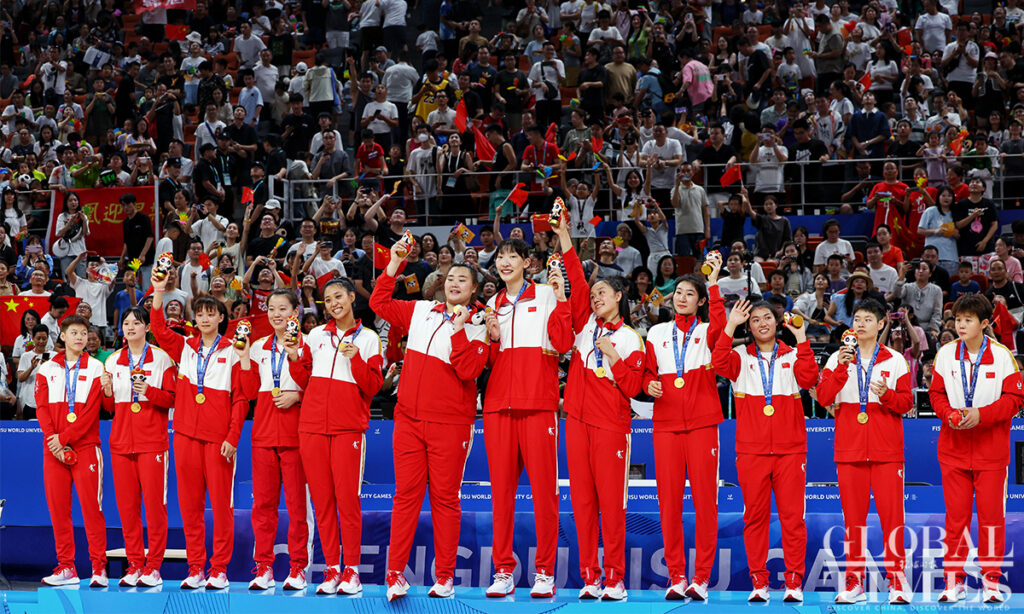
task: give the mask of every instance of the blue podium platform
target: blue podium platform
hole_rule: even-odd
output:
[[[457,589],[455,597],[446,599],[430,599],[426,587],[414,587],[407,597],[387,603],[383,587],[365,585],[361,595],[317,596],[312,586],[303,592],[283,592],[280,588],[258,592],[248,591],[244,583],[235,583],[225,591],[182,591],[170,584],[154,589],[90,589],[84,581],[81,587],[42,588],[38,590],[0,593],[3,608],[11,614],[94,614],[114,612],[130,612],[134,614],[196,614],[208,612],[219,614],[320,614],[366,614],[384,612],[407,614],[543,614],[591,614],[596,611],[626,614],[662,614],[701,611],[710,612],[809,613],[866,612],[933,612],[937,610],[1020,611],[1024,608],[1024,596],[1013,596],[1003,605],[982,604],[977,591],[969,590],[967,602],[948,606],[935,603],[938,595],[914,594],[914,603],[908,606],[888,606],[886,593],[870,593],[868,602],[851,606],[835,606],[833,593],[805,593],[803,604],[782,603],[782,591],[772,591],[770,603],[749,605],[746,592],[736,591],[712,592],[707,602],[665,601],[661,591],[630,591],[627,599],[620,602],[580,601],[575,590],[562,590],[552,599],[533,599],[522,589],[504,599],[487,599],[480,588]]]

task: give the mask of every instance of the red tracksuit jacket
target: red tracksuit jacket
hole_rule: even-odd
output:
[[[249,399],[256,400],[251,437],[253,447],[299,447],[298,430],[301,403],[297,403],[288,408],[279,409],[273,401],[272,391],[274,384],[272,365],[272,351],[274,335],[261,338],[251,345],[250,359],[254,364],[254,368],[243,372],[244,388]],[[280,377],[280,387],[283,392],[303,391],[291,375],[287,355],[282,345],[278,343],[277,350],[278,354],[277,359],[282,361]],[[304,336],[300,335],[300,349],[304,341]]]
[[[573,336],[569,313],[568,302],[558,302],[551,287],[527,280],[520,300],[513,305],[514,297],[508,297],[504,288],[487,302],[496,313],[500,326],[500,343],[491,343],[490,360],[492,367],[488,381],[484,405],[484,412],[495,412],[506,409],[533,411],[557,411],[559,403],[558,369],[558,355],[569,351],[573,343]]]
[[[868,422],[862,425],[856,420],[860,409],[859,397],[856,359],[843,369],[838,364],[838,351],[829,357],[817,389],[818,402],[825,406],[839,403],[835,415],[834,462],[904,462],[904,445],[902,416],[911,410],[913,403],[909,368],[904,357],[885,346],[881,346],[869,381],[874,382],[884,379],[888,390],[882,398],[877,397],[869,388],[867,406]],[[866,366],[871,356],[861,356]]]
[[[709,290],[709,322],[698,324],[691,338],[685,359],[684,374],[685,385],[681,389],[673,386],[677,375],[671,329],[679,327],[678,340],[680,347],[695,316],[676,315],[673,322],[661,323],[649,328],[646,344],[645,371],[641,387],[646,390],[650,381],[661,381],[663,394],[654,401],[653,427],[661,431],[687,431],[719,424],[724,420],[712,364],[711,351],[722,332],[726,320],[723,300],[717,285],[710,285]]]
[[[158,347],[150,346],[145,357],[143,367],[149,387],[146,393],[138,395],[141,412],[131,412],[132,396],[131,366],[129,362],[128,349],[124,348],[110,355],[105,362],[105,368],[112,378],[113,397],[102,396],[103,407],[114,414],[110,437],[111,452],[115,454],[133,454],[165,451],[169,449],[168,424],[168,410],[174,406],[174,393],[177,381],[177,370],[169,355]],[[137,363],[139,358],[133,355],[133,360]]]
[[[567,414],[589,425],[625,434],[630,433],[631,413],[630,399],[640,393],[644,364],[644,344],[639,334],[622,320],[613,325],[598,321],[591,311],[588,284],[576,251],[570,250],[563,255],[570,286],[575,290],[569,297],[573,330],[578,332],[575,337],[565,393],[564,408]],[[621,359],[610,367],[606,358],[601,362],[607,374],[603,379],[596,375],[597,364],[594,349],[594,336],[596,328],[600,328],[599,336],[609,336]]]
[[[78,417],[74,423],[67,421],[68,410],[65,365],[65,354],[61,352],[40,366],[35,379],[35,396],[38,420],[45,440],[57,433],[62,446],[69,446],[77,451],[87,447],[100,446],[99,427],[99,412],[101,405],[102,387],[100,380],[103,370],[102,363],[86,353],[82,354],[75,391],[75,412]],[[74,377],[74,364],[69,369]]]
[[[757,346],[753,343],[743,347],[732,347],[733,337],[723,333],[714,348],[712,358],[716,373],[732,381],[737,415],[736,436],[736,453],[765,455],[803,453],[807,451],[805,418],[799,391],[812,388],[818,383],[818,369],[810,343],[806,341],[793,348],[780,341],[776,358],[772,385],[774,414],[766,417],[764,410],[767,402],[757,355]],[[770,357],[760,360],[767,376]]]
[[[197,440],[212,443],[229,442],[232,446],[237,447],[248,406],[248,401],[243,390],[242,369],[229,337],[222,337],[207,365],[204,380],[205,403],[199,404],[194,400],[198,390],[197,381],[197,365],[200,337],[184,337],[176,333],[168,327],[162,309],[152,309],[151,327],[161,348],[178,362],[178,379],[175,391],[175,407],[173,425],[174,431]]]
[[[380,389],[383,381],[381,344],[378,335],[373,331],[365,328],[359,329],[359,321],[353,329],[339,333],[334,320],[313,329],[306,338],[298,361],[288,363],[291,375],[304,391],[299,422],[299,432],[329,435],[355,431],[362,432],[368,428],[370,400]],[[341,342],[357,344],[358,352],[351,360],[338,351]],[[359,334],[353,339],[353,335],[358,328]]]
[[[1011,419],[1024,404],[1023,384],[1015,359],[1006,347],[991,339],[982,357],[973,403],[979,410],[981,421],[976,427],[965,430],[953,430],[948,421],[952,412],[966,407],[960,363],[961,355],[959,341],[947,343],[936,354],[931,386],[929,393],[931,404],[942,423],[938,443],[938,456],[940,463],[963,469],[1004,469],[1010,464],[1010,435]],[[965,357],[966,377],[970,383],[973,367],[970,357]]]
[[[434,301],[401,301],[392,299],[395,277],[384,274],[378,278],[369,303],[371,310],[381,318],[408,331],[408,337],[398,391],[398,400],[395,410],[395,417],[403,416],[419,420],[451,424],[471,424],[475,421],[477,402],[476,379],[486,366],[490,353],[486,326],[466,323],[462,331],[453,332],[453,326],[445,316],[445,304]]]

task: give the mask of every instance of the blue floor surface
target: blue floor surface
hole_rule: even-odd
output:
[[[0,592],[0,614],[91,614],[95,613],[170,614],[263,614],[301,613],[364,614],[383,612],[418,614],[541,614],[556,611],[560,614],[607,612],[646,614],[684,613],[688,611],[723,612],[778,612],[801,613],[879,612],[994,611],[1024,611],[1024,596],[1014,596],[1006,603],[999,605],[982,604],[977,593],[970,591],[967,601],[954,605],[936,604],[937,595],[914,595],[915,602],[908,606],[888,606],[885,594],[869,594],[869,602],[852,606],[838,606],[833,603],[834,594],[827,592],[806,593],[804,604],[783,604],[781,591],[773,591],[768,604],[747,604],[745,592],[712,592],[707,602],[667,602],[660,591],[630,591],[628,599],[621,602],[579,601],[576,590],[562,590],[554,599],[532,600],[527,590],[521,589],[507,599],[487,599],[482,588],[457,589],[455,598],[430,599],[426,587],[414,587],[408,596],[389,604],[386,600],[384,587],[367,585],[359,596],[316,596],[315,585],[302,592],[285,592],[279,587],[264,592],[248,591],[246,583],[236,582],[226,591],[181,591],[174,581],[155,589],[118,588],[90,589],[84,580],[80,587],[41,588],[37,590]]]

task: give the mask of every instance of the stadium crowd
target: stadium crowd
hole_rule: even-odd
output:
[[[335,275],[351,278],[357,291],[355,313],[367,327],[387,330],[368,303],[385,253],[409,231],[416,239],[395,289],[398,299],[444,298],[443,282],[452,263],[467,262],[476,272],[482,302],[503,288],[493,264],[504,221],[527,222],[562,198],[589,283],[618,276],[627,282],[633,327],[639,332],[673,317],[669,301],[678,277],[697,268],[709,249],[721,250],[727,274],[719,283],[728,304],[758,294],[783,311],[802,314],[822,357],[835,349],[862,298],[878,298],[890,311],[884,341],[908,358],[915,385],[927,388],[934,351],[956,337],[949,304],[962,294],[984,292],[995,304],[994,336],[1013,350],[1024,313],[1024,220],[1001,226],[1000,210],[1018,208],[1024,187],[1024,61],[1021,57],[1023,8],[989,0],[721,1],[484,3],[477,0],[317,0],[232,3],[195,1],[192,10],[144,10],[119,0],[22,1],[0,8],[0,295],[48,296],[47,309],[22,312],[17,337],[0,362],[0,417],[33,418],[35,372],[59,346],[57,324],[76,297],[74,311],[91,321],[89,352],[101,358],[122,343],[118,323],[127,308],[150,303],[149,272],[157,256],[170,252],[175,265],[162,303],[165,316],[187,330],[194,298],[209,293],[236,318],[261,314],[273,289],[290,287],[299,298],[303,331],[323,323],[322,284]],[[123,247],[119,255],[87,249],[93,220],[76,190],[133,187],[121,196]],[[546,282],[549,258],[560,251],[557,236],[536,219],[505,232],[533,244],[532,280]],[[871,211],[871,236],[842,238],[839,221],[828,219],[819,237],[789,221],[795,212],[823,216]],[[389,339],[388,362],[401,362],[400,334]]]

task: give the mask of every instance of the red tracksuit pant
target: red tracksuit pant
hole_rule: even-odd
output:
[[[415,535],[425,494],[429,485],[431,519],[434,535],[435,559],[435,574],[437,578],[452,577],[455,571],[461,520],[460,490],[466,462],[472,446],[474,425],[445,424],[401,418],[395,422],[392,445],[396,480],[396,489],[392,511],[388,569],[404,572]]]
[[[581,577],[601,577],[601,567],[598,559],[599,523],[604,546],[604,569],[606,578],[623,579],[625,567],[625,532],[627,485],[630,456],[630,434],[601,429],[568,416],[566,420],[566,446],[572,505],[578,538]]]
[[[670,576],[686,576],[686,554],[682,519],[684,492],[688,476],[696,515],[695,540],[696,553],[694,578],[709,579],[713,567],[717,548],[718,514],[719,433],[717,424],[689,431],[677,432],[653,432],[653,439],[659,507],[665,550],[664,556]]]
[[[969,540],[972,517],[972,503],[976,502],[979,528],[976,541],[979,561],[983,575],[1001,574],[1005,547],[1005,507],[1008,469],[986,470],[970,470],[941,465],[946,512],[945,525],[946,529],[944,567],[945,573],[964,577],[963,568],[969,548]]]
[[[206,561],[206,547],[205,504],[208,491],[213,513],[213,550],[210,560],[210,575],[225,572],[232,555],[234,538],[233,492],[236,457],[229,461],[220,453],[222,442],[206,442],[176,433],[174,439],[174,457],[178,488],[179,505],[186,542],[186,550],[189,567],[204,568]]]
[[[513,549],[515,497],[520,475],[525,467],[531,484],[537,542],[535,561],[536,571],[554,575],[558,534],[558,494],[557,477],[558,417],[555,411],[503,411],[484,413],[484,432],[489,471],[492,483],[493,549],[492,557],[495,569],[511,573],[516,566]]]
[[[254,446],[252,450],[253,502],[251,517],[254,536],[254,562],[272,564],[275,558],[273,549],[277,531],[280,494],[283,486],[288,519],[288,546],[290,565],[304,568],[308,565],[309,531],[307,515],[306,480],[298,447],[260,447]]]
[[[863,575],[865,555],[867,548],[867,519],[872,493],[883,533],[885,565],[888,575],[904,570],[905,562],[904,537],[904,483],[902,462],[862,462],[848,463],[838,462],[837,467],[838,485],[845,526],[845,550],[847,574]]]
[[[300,453],[315,512],[325,563],[329,566],[341,565],[341,545],[344,545],[344,565],[354,567],[360,565],[362,524],[360,494],[363,475],[365,438],[363,433],[354,431],[333,435],[300,433]],[[339,541],[339,516],[341,528]]]
[[[782,534],[782,542],[786,574],[804,575],[807,539],[805,522],[806,454],[764,455],[737,453],[736,466],[744,504],[744,542],[751,578],[767,585],[770,576],[766,566],[769,547],[769,529],[771,514],[771,498],[774,493]]]
[[[118,511],[120,516],[128,561],[135,566],[156,570],[160,569],[166,548],[168,523],[166,505],[168,458],[168,451],[131,454],[112,454],[111,458]],[[147,554],[144,545],[142,515],[143,504],[145,508],[149,547]]]
[[[68,466],[56,459],[48,450],[44,450],[44,485],[55,541],[57,558],[60,565],[74,567],[75,561],[75,543],[72,516],[72,488],[77,493],[82,512],[88,544],[89,556],[95,572],[106,568],[106,529],[102,506],[102,490],[103,460],[100,448],[96,447],[78,450],[78,463]]]

